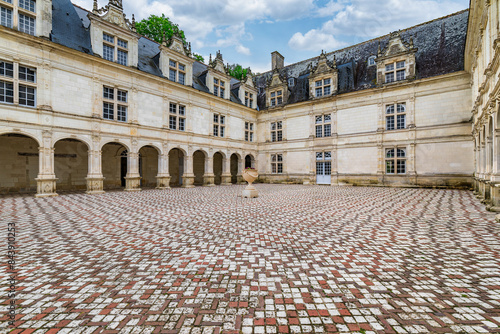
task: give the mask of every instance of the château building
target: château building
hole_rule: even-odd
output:
[[[278,51],[271,53],[272,67],[269,72],[252,75],[239,82],[229,75],[220,51],[206,65],[191,58],[191,48],[176,37],[159,44],[136,33],[133,18],[127,20],[120,0],[112,0],[101,9],[96,0],[91,11],[73,5],[69,0],[0,0],[0,192],[36,191],[39,197],[56,195],[57,190],[85,189],[90,195],[121,187],[130,192],[149,187],[163,189],[173,186],[221,185],[240,182],[244,167],[258,168],[261,182],[286,182],[310,184],[357,184],[473,188],[491,205],[496,207],[500,196],[496,187],[500,140],[496,139],[499,82],[498,1],[472,1],[470,9],[339,50],[322,52],[317,57],[286,66],[284,58]]]

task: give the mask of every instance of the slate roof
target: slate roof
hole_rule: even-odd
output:
[[[460,12],[406,29],[401,31],[401,36],[407,43],[412,36],[415,47],[419,49],[416,54],[416,69],[417,79],[425,78],[464,70],[464,56],[468,17],[468,9]],[[388,44],[389,34],[381,37],[333,52],[327,53],[327,60],[332,61],[335,54],[339,74],[338,94],[375,87],[376,66],[367,66],[368,57],[377,54],[379,43],[383,49]],[[50,39],[54,42],[88,54],[93,54],[91,44],[88,11],[73,4],[68,0],[53,0],[53,27]],[[296,84],[290,88],[290,94],[288,104],[309,100],[309,84],[308,80],[310,68],[317,65],[319,56],[314,58],[306,60],[287,66],[280,70],[282,75],[288,78],[293,77]],[[142,36],[139,40],[138,55],[138,70],[160,77],[165,77],[159,67],[159,44]],[[195,61],[193,65],[193,88],[210,94],[205,82],[208,65]],[[230,100],[236,103],[243,104],[238,97],[239,81],[232,79],[230,85]],[[255,77],[257,88],[264,88],[272,72],[268,71]],[[259,109],[265,109],[265,95],[263,89],[257,100]]]

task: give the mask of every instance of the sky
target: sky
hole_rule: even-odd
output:
[[[330,52],[402,29],[441,17],[468,8],[470,0],[266,0],[123,0],[124,11],[129,19],[135,14],[136,22],[153,14],[158,15],[165,14],[184,31],[187,39],[192,45],[192,52],[203,55],[207,64],[210,53],[214,57],[217,51],[221,51],[225,63],[240,63],[244,68],[250,67],[253,73],[265,72],[271,70],[271,52],[277,51],[284,56],[286,65],[318,56],[323,51]],[[93,0],[72,0],[73,3],[90,11],[93,7]],[[98,0],[99,9],[107,4],[109,0]]]

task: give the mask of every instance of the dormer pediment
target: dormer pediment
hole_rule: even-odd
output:
[[[268,87],[271,88],[277,86],[286,85],[287,82],[285,78],[280,74],[278,69],[276,67],[273,71],[273,72],[272,76],[268,82]]]
[[[414,40],[410,39],[409,43],[404,42],[401,36],[399,31],[391,33],[389,41],[387,46],[381,51],[379,47],[378,58],[388,58],[400,55],[402,54],[416,52],[416,48],[414,48],[413,41]]]
[[[248,70],[246,77],[243,81],[244,84],[252,88],[255,88],[254,79],[254,77],[250,70]]]
[[[335,57],[332,63],[329,62],[326,57],[326,55],[322,50],[322,52],[318,60],[318,64],[314,67],[311,70],[310,76],[315,76],[326,73],[332,73],[337,70],[336,60]]]
[[[397,83],[399,81],[415,79],[416,75],[415,71],[416,65],[415,55],[417,50],[414,46],[412,37],[408,43],[403,40],[399,31],[391,33],[387,46],[382,51],[379,44],[378,57],[376,58],[377,70],[377,85]]]
[[[108,4],[104,7],[98,10],[97,0],[94,0],[93,14],[100,15],[100,19],[127,30],[135,31],[135,22],[134,17],[131,22],[127,19],[125,14],[123,11],[122,0],[110,0]]]

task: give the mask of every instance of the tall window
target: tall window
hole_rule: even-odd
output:
[[[328,78],[326,79],[315,81],[315,96],[317,97],[326,96],[331,94],[331,80],[332,79]]]
[[[278,90],[270,93],[270,102],[271,106],[274,106],[281,105],[283,102],[282,90]]]
[[[185,131],[186,119],[186,115],[185,106],[176,104],[174,103],[170,103],[169,108],[169,129],[174,130]]]
[[[316,125],[315,127],[316,137],[320,138],[323,137],[330,137],[331,135],[331,116],[330,114],[327,114],[323,115],[319,115],[315,117],[316,121],[315,120]]]
[[[406,127],[406,108],[405,103],[400,103],[396,104],[386,105],[386,130],[405,129]]]
[[[245,106],[252,108],[253,106],[253,102],[254,98],[252,93],[246,92],[245,93]]]
[[[223,137],[225,136],[225,116],[218,114],[214,114],[213,117],[213,134],[214,136]]]
[[[36,19],[36,2],[33,0],[18,0],[17,6],[15,6],[12,0],[4,0],[0,2],[0,24],[9,28],[13,28],[14,17],[18,17],[18,29],[19,31],[33,35],[35,35]]]
[[[110,87],[103,86],[103,118],[110,120],[116,120],[122,122],[127,122],[128,116],[128,92],[124,90],[117,89]]]
[[[224,97],[225,87],[225,82],[216,78],[214,78],[214,93],[212,93],[216,96]]]
[[[406,153],[404,149],[396,148],[386,149],[386,174],[406,174]]]
[[[103,58],[110,61],[116,62],[122,65],[128,65],[128,42],[117,37],[103,32]]]
[[[35,107],[36,105],[36,69],[20,64],[15,64],[11,62],[0,61],[0,102],[18,104],[22,106]],[[17,96],[15,93],[17,88]]]
[[[271,125],[271,141],[274,142],[281,141],[283,140],[282,131],[282,121],[278,121],[276,122],[272,122]]]
[[[273,174],[279,174],[283,173],[283,155],[281,154],[272,154],[271,157],[271,170]]]
[[[385,69],[385,82],[388,83],[396,81],[404,80],[406,78],[405,71],[405,61],[399,61],[399,62],[388,64],[386,64]]]
[[[12,9],[6,8],[2,6],[0,6],[0,24],[7,27],[12,28],[13,26],[13,14]]]
[[[185,83],[186,73],[186,69],[185,65],[180,63],[173,60],[169,60],[169,80],[176,82],[177,82],[184,85]]]
[[[245,122],[245,141],[248,141],[253,142],[254,132],[254,123],[249,122]]]

